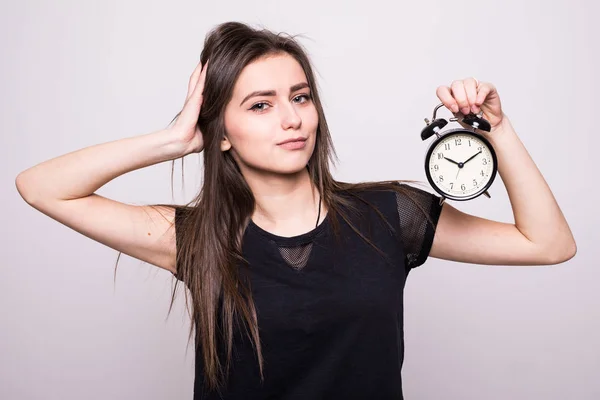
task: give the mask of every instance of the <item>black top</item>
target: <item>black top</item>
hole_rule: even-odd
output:
[[[404,355],[403,320],[403,290],[409,271],[425,262],[430,250],[441,209],[439,196],[407,185],[411,190],[412,198],[392,191],[367,191],[359,194],[379,210],[390,225],[385,224],[376,212],[362,202],[354,200],[363,217],[356,215],[350,220],[388,257],[385,258],[361,238],[340,218],[342,245],[336,243],[329,215],[312,231],[293,237],[283,237],[272,234],[250,222],[243,237],[243,254],[251,266],[248,270],[257,313],[264,360],[264,384],[260,383],[258,364],[252,344],[244,334],[235,336],[232,369],[227,387],[220,395],[205,392],[201,354],[196,353],[196,375],[194,389],[194,399],[397,399],[402,399],[401,369]],[[177,208],[176,227],[184,214]],[[422,209],[428,214],[434,225],[429,223]]]

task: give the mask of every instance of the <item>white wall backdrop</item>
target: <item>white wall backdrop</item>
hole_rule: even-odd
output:
[[[205,34],[221,21],[236,20],[301,35],[317,69],[326,111],[340,160],[335,177],[345,180],[408,179],[426,180],[422,164],[427,144],[419,139],[420,130],[438,102],[434,91],[440,85],[471,76],[496,85],[509,118],[549,183],[572,228],[578,244],[578,256],[566,263],[545,268],[467,265],[432,259],[410,275],[405,292],[406,353],[403,376],[406,399],[557,399],[591,400],[600,398],[600,268],[598,244],[599,143],[596,125],[599,59],[598,3],[591,0],[517,1],[301,1],[119,1],[31,0],[16,2],[3,1],[0,14],[1,74],[1,191],[3,203],[0,279],[0,399],[192,399],[194,353],[192,344],[186,348],[189,323],[182,296],[167,320],[172,279],[170,273],[123,255],[113,284],[116,252],[85,237],[29,207],[18,194],[14,180],[20,171],[47,159],[91,145],[154,131],[167,125],[183,104],[189,77],[198,60]],[[185,202],[199,186],[198,156],[186,158],[184,192],[177,163],[174,198],[170,189],[170,162],[135,171],[109,183],[97,193],[129,203]],[[512,223],[512,213],[501,179],[491,189],[492,198],[453,204],[463,211]]]

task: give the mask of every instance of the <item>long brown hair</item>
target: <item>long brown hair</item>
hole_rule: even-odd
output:
[[[412,196],[397,181],[371,182],[353,184],[335,181],[330,171],[330,163],[335,163],[336,156],[309,59],[304,49],[292,36],[263,29],[259,30],[237,22],[228,22],[217,26],[207,35],[201,55],[202,65],[210,59],[205,82],[202,107],[198,121],[198,125],[203,135],[204,147],[203,151],[204,173],[203,185],[196,197],[184,206],[157,204],[152,207],[177,207],[184,217],[177,226],[177,277],[187,285],[186,302],[192,320],[190,338],[195,327],[196,347],[202,349],[206,384],[209,389],[218,389],[224,384],[229,371],[235,323],[241,317],[246,333],[255,347],[261,376],[263,380],[263,361],[256,313],[249,284],[240,273],[239,266],[244,263],[241,247],[242,236],[255,206],[255,199],[230,152],[221,152],[220,143],[225,135],[224,116],[226,105],[230,101],[236,81],[245,66],[261,57],[285,53],[295,58],[304,70],[310,88],[311,96],[319,116],[315,148],[307,166],[312,183],[317,188],[328,211],[334,232],[338,232],[340,218],[347,222],[360,237],[376,248],[370,240],[351,224],[347,211],[357,210],[350,198],[365,201],[358,195],[361,191],[374,189],[393,190]],[[221,345],[226,345],[225,361],[220,358]],[[171,307],[174,302],[177,284],[173,288]]]

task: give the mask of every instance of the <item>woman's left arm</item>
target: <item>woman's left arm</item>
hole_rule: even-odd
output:
[[[481,132],[491,143],[496,151],[498,162],[498,171],[505,185],[511,204],[515,222],[512,224],[489,220],[464,213],[444,202],[437,226],[430,256],[448,260],[480,264],[501,265],[542,265],[557,264],[568,260],[576,254],[576,244],[567,222],[548,185],[502,110],[499,95],[491,83],[477,82],[473,77],[465,80],[454,81],[450,87],[440,86],[436,92],[442,103],[458,117],[469,113],[483,111],[483,118],[489,121],[492,128],[490,132]]]

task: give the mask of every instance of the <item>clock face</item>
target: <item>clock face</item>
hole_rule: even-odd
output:
[[[496,156],[492,147],[484,137],[464,130],[457,132],[445,134],[435,141],[427,153],[426,162],[426,171],[429,182],[442,196],[455,200],[466,200],[474,198],[486,191],[493,181],[497,170],[497,163]]]

